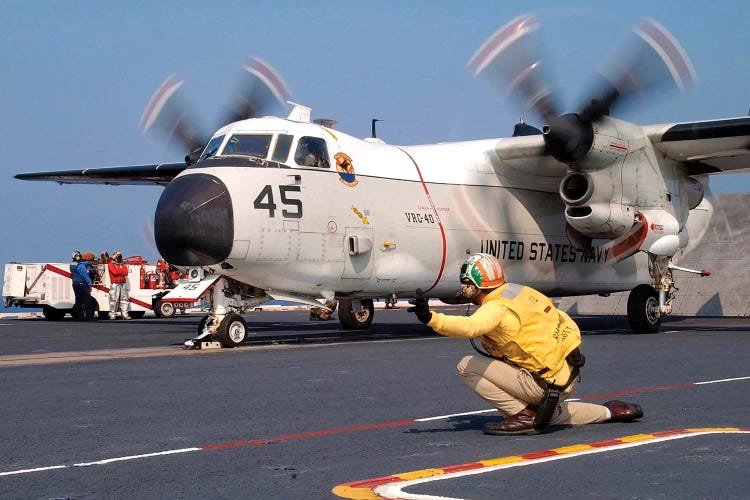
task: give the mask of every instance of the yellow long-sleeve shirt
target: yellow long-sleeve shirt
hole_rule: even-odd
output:
[[[574,322],[564,313],[557,310],[548,298],[532,289],[506,283],[489,293],[479,308],[470,317],[447,315],[435,311],[427,325],[439,334],[468,339],[480,337],[486,350],[495,357],[504,357],[509,361],[554,384],[561,385],[566,383],[571,373],[571,368],[563,358],[580,343],[580,333]]]
[[[520,319],[499,301],[493,300],[488,296],[480,307],[470,317],[449,315],[433,311],[431,319],[427,325],[441,335],[468,339],[485,336],[485,340],[499,346],[511,341],[520,328]]]

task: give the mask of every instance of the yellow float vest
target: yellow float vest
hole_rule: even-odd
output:
[[[499,301],[519,318],[520,328],[510,341],[501,346],[483,344],[490,354],[502,357],[550,383],[557,385],[566,385],[572,370],[564,358],[581,344],[580,331],[575,323],[563,312],[558,310],[548,297],[529,287],[509,283],[500,287],[497,292],[492,294],[490,299]]]

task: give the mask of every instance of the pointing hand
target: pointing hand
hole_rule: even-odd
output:
[[[416,314],[418,320],[426,325],[430,321],[432,314],[429,307],[428,299],[425,295],[422,289],[417,289],[415,298],[409,300],[409,304],[413,304],[413,307],[408,307],[407,312],[412,312]]]

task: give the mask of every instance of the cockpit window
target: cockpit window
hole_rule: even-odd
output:
[[[322,138],[304,136],[299,139],[296,151],[294,157],[295,161],[298,165],[325,168],[330,168],[326,143]]]
[[[235,134],[231,136],[223,150],[221,155],[241,155],[254,156],[262,158],[267,158],[272,136],[271,134]]]
[[[206,146],[201,156],[201,159],[213,156],[215,155],[222,143],[225,137],[224,134],[216,137],[212,138]]]

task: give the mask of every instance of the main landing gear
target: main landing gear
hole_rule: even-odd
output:
[[[653,254],[649,254],[649,271],[653,285],[642,284],[635,287],[630,293],[628,298],[627,309],[628,320],[633,333],[655,333],[659,331],[663,317],[672,313],[672,304],[675,297],[675,292],[678,291],[673,278],[672,271],[677,270],[697,274],[703,277],[710,275],[709,271],[703,270],[699,271],[680,267],[673,265],[671,257],[658,256]]]
[[[343,328],[351,330],[364,330],[370,327],[374,317],[374,305],[372,299],[353,299],[343,298],[339,300],[339,320]]]
[[[374,304],[372,299],[356,299],[340,298],[338,303],[334,300],[327,300],[324,307],[310,309],[310,319],[317,321],[326,321],[332,319],[332,315],[338,308],[338,318],[343,329],[350,330],[366,330],[371,326],[374,316]]]
[[[650,285],[641,284],[634,288],[630,293],[628,297],[627,310],[628,319],[631,329],[635,333],[654,333],[659,331],[662,320],[662,314],[659,307],[659,295],[655,288]]]

